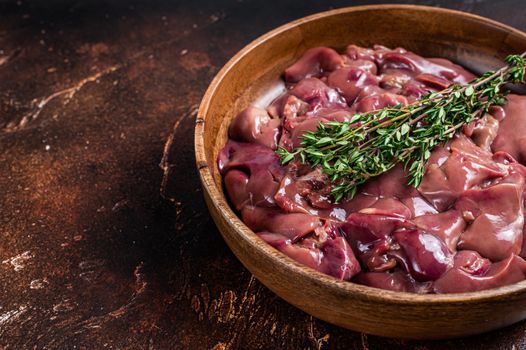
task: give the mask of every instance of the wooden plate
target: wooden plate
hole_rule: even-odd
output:
[[[297,59],[308,48],[322,45],[342,49],[349,43],[365,46],[380,44],[390,47],[400,46],[425,56],[448,58],[476,72],[480,72],[499,66],[502,58],[508,54],[523,52],[526,48],[526,34],[492,20],[461,12],[429,7],[397,5],[381,5],[344,8],[318,14],[292,22],[270,32],[252,42],[233,57],[216,76],[205,94],[199,109],[195,133],[196,160],[207,204],[213,218],[229,247],[252,274],[283,299],[314,316],[340,326],[377,335],[408,338],[444,338],[471,335],[505,326],[526,318],[526,281],[496,289],[470,293],[435,295],[420,295],[382,290],[337,280],[302,265],[274,249],[248,229],[229,206],[224,194],[216,162],[217,154],[226,142],[228,125],[234,116],[242,109],[253,103],[263,106],[283,89],[281,74],[285,67]]]

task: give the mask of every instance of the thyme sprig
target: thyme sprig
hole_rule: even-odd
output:
[[[420,186],[425,170],[425,165],[429,158],[434,147],[450,139],[463,126],[483,116],[491,106],[505,104],[507,91],[503,91],[504,85],[510,83],[523,83],[525,74],[525,53],[518,55],[510,55],[505,60],[507,65],[496,71],[491,71],[465,85],[455,84],[441,91],[427,93],[421,100],[405,106],[399,105],[361,114],[354,114],[349,121],[320,123],[316,131],[302,134],[301,147],[291,150],[280,146],[276,151],[281,158],[281,163],[286,164],[295,158],[314,167],[319,166],[332,182],[332,194],[336,203],[346,196],[351,198],[355,195],[359,186],[369,179],[389,170],[399,163],[403,164],[408,176],[408,184],[416,187]]]

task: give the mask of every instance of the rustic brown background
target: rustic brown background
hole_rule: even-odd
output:
[[[439,342],[420,342],[385,339],[352,332],[321,322],[283,302],[254,279],[229,252],[206,211],[194,165],[193,130],[196,108],[210,80],[229,57],[254,38],[283,23],[322,10],[370,1],[275,1],[262,0],[180,1],[96,1],[2,1],[0,10],[0,348],[13,349],[35,348],[224,349],[526,349],[526,323],[473,338]],[[421,1],[420,4],[437,5],[478,13],[526,30],[524,1],[465,0],[461,1]],[[174,133],[173,153],[161,163],[170,180],[163,184],[166,200],[159,195],[163,171],[160,166],[165,140]]]

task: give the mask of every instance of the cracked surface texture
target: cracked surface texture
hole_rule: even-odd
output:
[[[203,203],[193,155],[193,131],[197,104],[216,71],[234,54],[255,37],[291,20],[333,7],[369,3],[365,1],[276,2],[272,7],[262,0],[176,1],[6,1],[0,2],[0,294],[0,348],[11,349],[43,348],[134,349],[443,349],[453,348],[518,349],[526,347],[525,323],[474,338],[439,342],[411,342],[363,335],[323,323],[285,303],[251,277],[224,244]],[[419,2],[478,13],[526,30],[522,0],[488,1],[426,1]],[[159,193],[164,169],[159,168],[166,139],[173,134],[173,153],[161,163],[168,176],[163,185],[166,200]]]

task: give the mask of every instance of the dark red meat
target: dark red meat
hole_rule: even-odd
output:
[[[279,145],[290,150],[300,145],[304,133],[315,130],[320,123],[350,120],[353,114],[416,101],[427,92],[442,90],[453,83],[465,84],[475,76],[446,59],[427,59],[400,48],[392,50],[381,46],[366,49],[350,44],[343,55],[330,48],[319,47],[308,50],[301,59],[285,70],[284,77],[288,89],[265,109],[248,107],[233,120],[229,129],[230,139],[218,157],[218,164],[229,199],[239,212],[245,224],[271,245],[298,262],[336,278],[388,290],[421,293],[441,293],[464,292],[493,288],[523,280],[526,276],[525,210],[526,142],[526,97],[511,95],[505,107],[492,107],[486,115],[468,125],[449,142],[435,148],[426,166],[424,178],[419,188],[408,187],[405,170],[399,166],[367,182],[353,199],[334,204],[331,195],[331,182],[320,170],[295,160],[282,167],[275,150]]]

